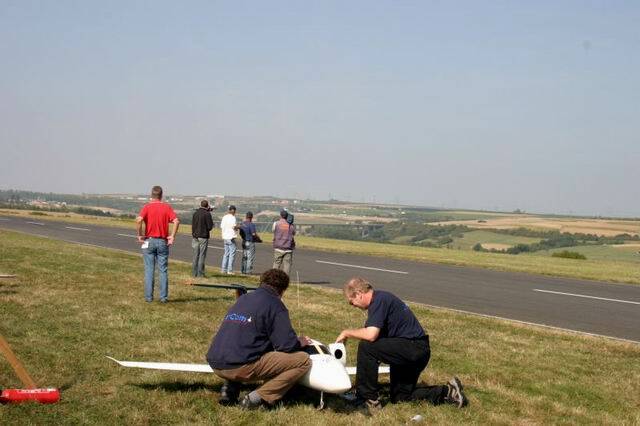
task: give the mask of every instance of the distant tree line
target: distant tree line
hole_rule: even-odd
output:
[[[513,254],[525,253],[566,247],[570,247],[590,245],[609,245],[624,244],[625,241],[640,241],[639,235],[631,235],[626,233],[613,236],[601,236],[593,234],[575,233],[561,233],[558,231],[539,231],[522,228],[508,230],[490,230],[493,232],[517,236],[536,237],[544,237],[540,242],[529,244],[517,244],[505,250],[486,249],[479,243],[473,247],[473,251]]]

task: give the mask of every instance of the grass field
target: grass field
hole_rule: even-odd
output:
[[[202,363],[215,328],[234,297],[230,293],[187,286],[190,264],[170,262],[170,304],[144,303],[142,295],[142,258],[132,254],[53,241],[0,230],[0,273],[17,274],[17,278],[0,282],[2,335],[8,340],[39,386],[54,386],[62,389],[62,402],[48,406],[32,404],[0,406],[0,424],[249,424],[405,424],[418,413],[430,424],[638,424],[640,420],[640,345],[561,332],[413,305],[414,311],[431,335],[433,357],[421,380],[430,383],[445,382],[454,372],[464,381],[471,404],[465,409],[416,403],[387,405],[379,416],[369,419],[351,411],[336,397],[327,398],[329,408],[319,413],[313,406],[317,395],[303,390],[294,392],[283,409],[246,413],[237,408],[220,407],[216,402],[221,383],[214,375],[128,370],[118,367],[103,357],[109,355],[124,359]],[[330,343],[342,328],[360,326],[364,320],[363,313],[347,306],[337,291],[302,284],[298,295],[295,285],[284,295],[295,327],[303,333]],[[7,363],[0,358],[0,382],[4,388],[21,386]],[[349,341],[350,364],[354,363],[355,342]],[[219,283],[228,277],[215,277]]]
[[[533,238],[516,236],[501,234],[493,232],[480,230],[463,233],[463,238],[455,238],[451,246],[456,249],[467,250],[471,250],[475,244],[501,244],[509,247],[518,244],[531,244],[539,242],[541,238]]]
[[[619,234],[628,233],[632,235],[636,234],[640,234],[640,220],[591,219],[567,218],[550,217],[526,215],[514,215],[512,216],[490,218],[482,222],[475,220],[457,220],[445,222],[441,222],[441,224],[457,224],[480,229],[486,228],[501,229],[512,229],[521,227],[538,230],[549,231],[555,230],[561,232],[595,234],[605,236],[614,236]]]
[[[581,246],[540,251],[529,254],[526,256],[549,256],[555,252],[567,250],[584,254],[589,260],[608,262],[608,261],[625,262],[635,265],[636,268],[640,267],[640,247],[632,244],[625,244],[623,245],[605,245]]]

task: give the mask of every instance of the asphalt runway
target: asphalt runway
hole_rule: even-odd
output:
[[[631,285],[552,277],[522,273],[502,272],[470,267],[461,267],[356,255],[299,249],[294,252],[292,278],[309,284],[340,288],[347,279],[355,275],[360,275],[370,280],[376,288],[390,290],[404,300],[494,317],[628,340],[640,343],[640,285]],[[67,223],[23,217],[0,216],[0,228],[67,241],[140,253],[140,247],[135,238],[135,229]],[[191,237],[180,234],[171,249],[171,258],[191,262]],[[222,240],[210,239],[206,269],[218,272],[223,252]],[[257,244],[255,272],[261,272],[271,267],[273,253],[270,244]],[[237,251],[234,270],[240,269],[240,250]]]

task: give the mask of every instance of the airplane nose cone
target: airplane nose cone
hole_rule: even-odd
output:
[[[311,355],[312,367],[307,376],[303,378],[303,384],[317,390],[336,394],[345,392],[351,389],[351,382],[348,373],[343,365],[331,355]]]

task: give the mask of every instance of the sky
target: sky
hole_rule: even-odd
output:
[[[640,2],[628,1],[374,1],[183,1],[56,1],[0,0],[0,188],[69,193],[147,193],[154,184],[163,185],[166,194],[230,194],[398,203],[435,207],[639,217],[640,143]]]

